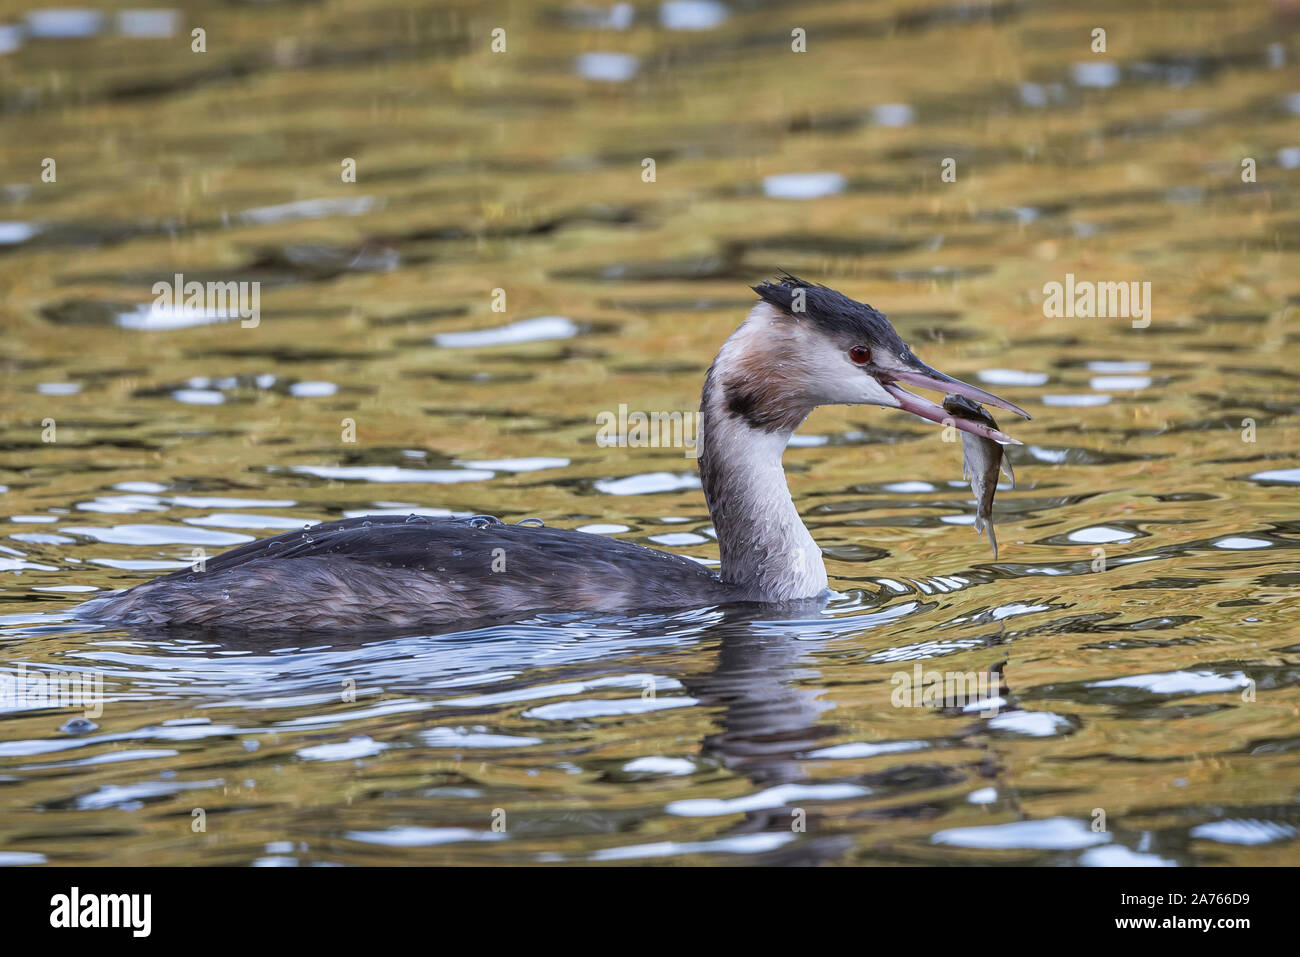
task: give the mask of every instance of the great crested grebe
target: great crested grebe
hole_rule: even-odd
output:
[[[1001,444],[1019,443],[979,417],[965,417],[901,389],[900,382],[964,397],[1030,417],[1016,405],[930,368],[913,354],[881,312],[832,290],[788,276],[753,287],[760,300],[720,349],[706,376],[702,396],[698,466],[722,561],[718,574],[690,559],[600,535],[528,524],[508,525],[486,516],[447,520],[378,516],[330,522],[243,545],[208,561],[203,571],[182,570],[78,606],[77,613],[86,618],[143,627],[257,630],[321,630],[380,626],[413,627],[542,611],[663,609],[733,602],[778,602],[819,597],[828,586],[820,551],[793,505],[780,459],[793,432],[818,405],[867,404],[896,408]]]

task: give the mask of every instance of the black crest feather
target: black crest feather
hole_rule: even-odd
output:
[[[896,332],[883,313],[867,304],[859,302],[823,285],[811,283],[785,272],[777,281],[766,281],[751,287],[762,300],[798,319],[805,319],[819,326],[829,334],[867,342],[878,342],[892,346],[901,351],[904,347]]]

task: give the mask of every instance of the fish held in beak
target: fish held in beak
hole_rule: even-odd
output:
[[[888,377],[881,380],[881,385],[898,404],[898,408],[942,425],[948,419],[963,432],[1004,445],[1024,443],[1000,431],[991,417],[980,408],[980,403],[1008,410],[1027,419],[1032,418],[1027,412],[1007,400],[927,366],[909,352],[897,366],[881,370]],[[930,390],[947,393],[943,406],[911,393],[901,387],[901,381]],[[966,413],[953,413],[947,409],[948,399],[965,401]]]
[[[1000,443],[994,438],[969,429],[963,429],[963,478],[970,481],[977,508],[974,526],[978,535],[987,530],[995,561],[998,556],[998,548],[992,518],[992,505],[996,491],[999,471],[1005,472],[1014,488],[1014,475]],[[979,425],[992,432],[997,433],[997,424],[986,410],[966,396],[958,394],[948,394],[943,399],[942,408],[951,418],[955,426],[961,427],[963,422]]]

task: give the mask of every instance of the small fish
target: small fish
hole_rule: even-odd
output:
[[[986,528],[996,561],[998,548],[991,516],[992,506],[997,486],[999,468],[1005,472],[1014,488],[1014,475],[1001,445],[993,440],[974,435],[963,431],[963,478],[969,479],[978,506],[974,528],[981,534]],[[944,397],[942,406],[950,415],[981,423],[997,430],[997,424],[989,413],[977,403],[963,396],[949,394]]]

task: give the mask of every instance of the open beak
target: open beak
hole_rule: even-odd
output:
[[[1032,417],[1013,403],[931,368],[910,355],[908,363],[904,368],[883,370],[879,380],[883,388],[897,400],[901,409],[933,422],[942,424],[949,421],[960,430],[1004,444],[1023,444],[1018,440],[985,423],[954,415],[935,403],[906,391],[898,385],[900,381],[945,394],[958,394],[979,403],[1011,411],[1027,419]]]

